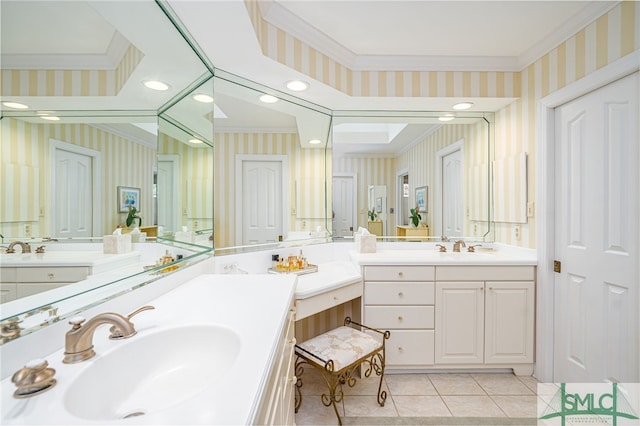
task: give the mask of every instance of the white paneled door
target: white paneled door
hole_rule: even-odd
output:
[[[242,161],[242,194],[238,195],[242,197],[242,206],[241,210],[243,235],[242,234],[242,244],[252,244],[277,242],[283,234],[283,228],[282,161]]]
[[[556,108],[555,114],[556,166],[555,258],[561,262],[560,269],[555,275],[554,382],[640,382],[638,350],[640,331],[639,322],[639,220],[638,77],[637,72]]]
[[[353,192],[354,180],[354,176],[333,176],[332,185],[332,229],[334,237],[344,237],[353,235],[354,225],[354,214],[356,207],[354,206],[355,196]]]
[[[461,150],[457,149],[442,158],[442,195],[443,235],[450,237],[455,237],[462,236],[463,232],[463,192],[462,188],[463,172],[463,159]]]
[[[92,158],[89,156],[60,149],[55,149],[54,192],[51,197],[55,197],[53,220],[53,237],[91,237],[93,222],[93,198],[92,191],[93,181]]]

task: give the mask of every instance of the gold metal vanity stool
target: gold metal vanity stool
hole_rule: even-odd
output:
[[[373,371],[380,379],[377,396],[377,402],[383,407],[388,393],[382,390],[385,366],[385,342],[390,336],[390,331],[382,331],[353,322],[349,316],[344,320],[344,325],[315,337],[295,346],[295,352],[297,356],[295,366],[296,381],[295,412],[297,413],[302,402],[301,388],[303,384],[301,377],[304,371],[303,364],[308,364],[319,370],[328,388],[328,394],[323,394],[321,398],[323,404],[328,407],[332,404],[340,426],[342,421],[336,404],[342,401],[343,397],[342,385],[347,384],[352,388],[357,381],[353,374],[360,371],[359,367],[363,367],[365,377],[369,377]],[[362,329],[368,330],[374,333],[365,333]]]

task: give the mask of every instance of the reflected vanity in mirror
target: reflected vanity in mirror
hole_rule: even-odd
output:
[[[304,244],[314,241],[325,241],[327,209],[325,184],[327,165],[325,148],[330,130],[331,115],[329,110],[216,69],[214,80],[215,105],[214,118],[214,152],[216,176],[214,184],[214,246],[217,254],[268,247],[282,243],[287,245]]]
[[[212,141],[212,114],[195,124],[174,107],[194,90],[208,90],[208,98],[213,98],[212,86],[203,85],[212,75],[210,69],[170,19],[171,13],[161,1],[111,2],[75,1],[71,2],[2,2],[2,93],[0,162],[1,184],[0,232],[3,236],[3,247],[16,240],[28,241],[34,249],[31,254],[0,255],[4,296],[18,299],[2,305],[3,331],[6,322],[19,323],[25,335],[28,323],[39,328],[48,321],[56,321],[77,310],[158,278],[168,268],[156,268],[153,263],[170,249],[174,256],[181,254],[185,265],[211,249],[209,240],[204,246],[167,241],[163,244],[145,243],[143,251],[137,250],[135,264],[117,262],[106,267],[102,247],[102,237],[122,225],[126,233],[127,209],[121,205],[122,188],[128,188],[136,207],[137,222],[152,238],[167,216],[178,219],[167,221],[166,232],[172,233],[181,226],[212,228],[212,194],[199,200],[209,208],[198,205],[192,209],[185,201],[186,221],[180,211],[167,215],[166,209],[176,209],[174,205],[157,203],[157,195],[170,193],[159,181],[164,177],[157,160],[159,155],[196,157],[202,160],[195,174],[173,177],[170,184],[186,189],[187,185],[211,186],[213,176],[211,144],[198,149],[198,154],[175,148],[181,142],[170,133],[158,133],[158,112],[165,112],[174,126],[195,131]],[[18,266],[6,268],[11,262],[4,256],[31,257],[40,261],[47,259],[47,268],[30,268],[30,272],[44,272],[44,277],[32,277],[28,292]],[[79,259],[80,252],[101,255],[101,259]],[[50,267],[73,268],[60,276],[61,269],[43,271]],[[15,285],[6,292],[4,286],[10,277]],[[57,283],[54,287],[38,286],[43,282]],[[34,253],[42,245],[46,253]],[[151,84],[159,79],[165,86]],[[205,119],[209,125],[198,129]]]
[[[383,223],[383,237],[402,239],[438,240],[442,238],[490,239],[489,202],[491,194],[490,177],[493,113],[458,112],[454,113],[382,111],[334,111],[333,115],[331,144],[333,179],[333,235],[339,237],[350,236],[349,230],[367,226],[372,223],[369,213],[373,207],[378,215],[376,188],[387,187],[383,203],[387,204],[379,218]],[[418,229],[412,224],[411,209],[416,209],[416,194],[427,197],[419,209]]]

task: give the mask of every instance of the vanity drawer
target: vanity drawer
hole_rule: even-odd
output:
[[[435,268],[432,266],[419,266],[396,265],[392,266],[364,266],[364,281],[433,281],[435,277]]]
[[[434,330],[391,330],[391,334],[389,339],[385,344],[386,366],[415,366],[434,365]]]
[[[379,329],[383,331],[391,329],[434,329],[434,306],[364,306],[364,322],[367,326]]]
[[[89,274],[88,267],[36,267],[32,268],[17,268],[16,281],[20,283],[31,282],[65,282],[70,283],[84,280]]]
[[[432,282],[368,282],[365,284],[364,297],[364,303],[368,305],[433,305],[435,301],[435,284]]]

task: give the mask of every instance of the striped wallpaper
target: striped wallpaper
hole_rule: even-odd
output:
[[[3,97],[16,96],[116,96],[131,74],[142,59],[144,55],[132,45],[130,45],[115,70],[18,70],[2,69],[1,74],[1,92]]]
[[[179,189],[176,198],[175,210],[178,214],[178,226],[187,226],[189,230],[209,229],[213,228],[213,182],[212,178],[214,169],[213,160],[213,151],[207,144],[200,147],[192,147],[161,132],[158,136],[158,153],[164,155],[179,155]],[[197,225],[193,222],[197,221]]]
[[[235,239],[236,216],[235,207],[236,199],[239,189],[235,187],[236,165],[236,156],[243,154],[268,155],[288,155],[289,203],[289,231],[315,231],[316,226],[325,226],[324,218],[303,218],[294,213],[292,209],[296,204],[296,182],[304,182],[309,187],[301,189],[300,194],[309,194],[302,200],[297,200],[305,206],[305,210],[310,211],[324,210],[324,194],[312,189],[312,178],[325,178],[324,149],[301,149],[297,134],[289,133],[215,133],[214,140],[214,247],[228,247],[237,245]]]
[[[524,152],[528,155],[527,188],[530,200],[535,195],[536,146],[536,105],[541,98],[615,61],[640,49],[640,3],[633,1],[623,1],[552,50],[519,72],[511,72],[353,71],[266,22],[262,19],[257,1],[244,0],[264,55],[352,96],[507,97],[519,98],[496,114],[495,133],[495,159],[502,159]],[[521,226],[521,239],[514,240],[511,223],[494,223],[495,241],[535,248],[536,216]],[[508,204],[511,193],[495,193],[496,205]]]
[[[4,170],[6,165],[29,167],[39,170],[39,182],[27,179],[14,181],[13,193],[17,193],[28,200],[39,213],[38,218],[31,222],[32,236],[44,236],[51,235],[50,223],[50,212],[56,196],[50,192],[50,138],[98,151],[102,153],[102,181],[104,182],[101,205],[93,207],[102,209],[103,232],[110,233],[119,224],[124,224],[126,213],[117,213],[117,186],[141,187],[141,213],[144,221],[145,213],[151,212],[152,198],[151,190],[143,190],[152,187],[152,174],[156,159],[156,150],[128,140],[92,126],[84,124],[34,124],[12,118],[5,117],[0,121],[1,125],[0,164]],[[22,209],[11,198],[11,191],[3,191],[0,200],[1,204],[0,231],[5,236],[24,236],[23,223],[8,221],[22,215],[12,211],[13,207]]]

